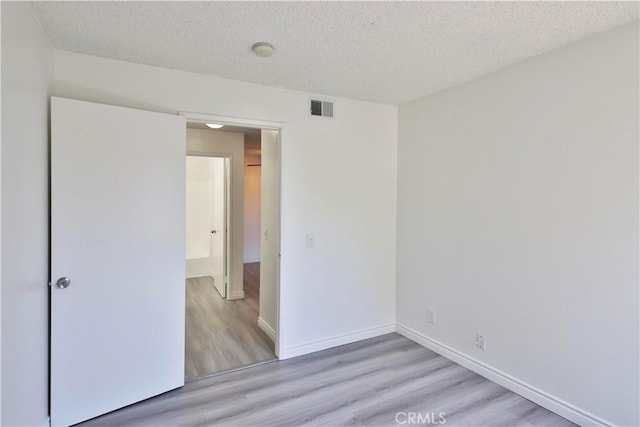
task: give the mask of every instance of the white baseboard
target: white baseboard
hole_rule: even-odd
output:
[[[486,364],[470,356],[456,350],[421,333],[401,324],[396,323],[396,332],[429,349],[512,391],[569,420],[582,426],[608,426],[614,424],[567,402]]]
[[[280,349],[279,358],[281,360],[287,359],[342,345],[349,344],[358,341],[394,332],[395,328],[395,324],[388,324],[338,336],[330,338],[290,347],[284,349]]]
[[[274,343],[276,342],[276,334],[275,329],[266,322],[263,318],[259,317],[258,318],[258,326],[263,332],[269,336]]]
[[[253,258],[249,258],[243,259],[243,263],[254,263],[259,262],[261,261],[260,257],[257,257]]]
[[[230,293],[227,298],[227,299],[231,300],[244,299],[245,297],[245,295],[244,291],[236,291],[238,292]]]
[[[202,277],[210,275],[209,268],[209,258],[205,257],[206,258],[196,258],[186,259],[185,262],[186,278]]]

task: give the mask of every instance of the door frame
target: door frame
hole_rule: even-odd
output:
[[[226,116],[203,113],[184,111],[179,111],[178,115],[185,117],[188,123],[194,121],[204,123],[206,122],[224,124],[223,125],[244,127],[269,130],[274,130],[278,132],[277,147],[278,160],[276,165],[279,183],[278,187],[279,199],[279,217],[280,231],[277,236],[278,260],[276,267],[277,274],[276,285],[276,318],[274,348],[275,355],[279,359],[280,348],[281,304],[281,267],[282,263],[281,252],[282,216],[282,181],[281,177],[282,173],[282,144],[284,128],[285,123],[281,122]],[[191,152],[187,151],[188,156]]]
[[[232,246],[232,237],[233,231],[232,227],[233,217],[231,214],[232,192],[232,155],[228,153],[215,153],[199,151],[189,151],[188,148],[185,157],[199,157],[218,158],[224,160],[224,209],[225,213],[224,224],[225,228],[223,236],[224,240],[224,278],[225,294],[224,299],[229,299],[229,288],[231,267],[230,263]]]

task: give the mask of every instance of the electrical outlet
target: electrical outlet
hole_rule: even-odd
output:
[[[486,341],[484,336],[479,334],[476,334],[475,346],[479,349],[482,350],[486,350]]]
[[[436,321],[436,315],[435,310],[430,308],[430,309],[427,310],[427,317],[428,323],[435,325]]]
[[[306,247],[311,248],[315,247],[315,238],[313,234],[308,233],[307,235],[306,233],[306,239],[305,244],[306,242]]]

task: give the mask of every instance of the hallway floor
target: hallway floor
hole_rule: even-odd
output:
[[[259,287],[260,263],[249,263],[244,265],[244,284],[245,300],[225,300],[215,289],[213,279],[209,277],[203,277],[187,279],[186,290],[186,351],[185,378],[188,380],[261,362],[275,359],[272,340],[257,326],[259,306]]]

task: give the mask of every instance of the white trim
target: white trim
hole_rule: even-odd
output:
[[[249,258],[243,259],[243,263],[254,263],[262,261],[260,257],[252,257],[254,258]]]
[[[401,324],[396,323],[396,332],[421,345],[502,386],[571,421],[582,426],[607,426],[615,424],[537,388],[468,355],[454,349],[415,330]]]
[[[307,343],[286,348],[280,350],[279,359],[283,360],[331,348],[386,334],[395,332],[395,324],[388,324],[381,326],[370,328],[355,332]]]
[[[274,343],[275,343],[276,339],[276,333],[273,327],[270,326],[263,318],[259,317],[258,318],[258,326],[263,332],[269,336]]]
[[[244,291],[236,291],[238,292],[230,293],[227,297],[227,299],[232,300],[243,299],[245,298],[245,294]]]
[[[192,271],[191,273],[187,273],[185,276],[186,279],[198,278],[203,277],[209,277],[213,279],[213,275],[206,271],[200,270],[202,271]]]
[[[225,125],[249,127],[262,129],[277,130],[283,129],[285,123],[279,122],[262,120],[258,119],[249,119],[207,114],[194,112],[180,111],[177,115],[184,116],[188,121],[207,122],[213,122]]]
[[[282,333],[281,324],[281,312],[285,310],[281,306],[281,280],[282,260],[281,256],[282,246],[282,235],[284,228],[282,220],[282,202],[283,198],[282,185],[282,136],[284,128],[282,126],[278,129],[277,138],[277,156],[278,196],[278,217],[279,227],[277,235],[278,259],[276,265],[276,317],[275,321],[276,339],[274,342],[274,353],[280,360],[280,338]]]
[[[189,272],[185,275],[186,280],[187,279],[203,277],[209,277],[213,278],[213,275],[209,273],[209,271],[202,270],[198,270],[194,271],[193,270]]]

